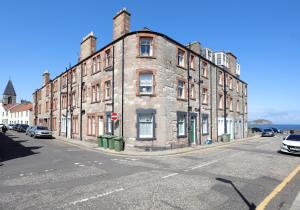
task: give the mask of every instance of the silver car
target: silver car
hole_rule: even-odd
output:
[[[33,126],[29,126],[26,130],[25,134],[27,135],[31,135],[31,130],[35,127]]]
[[[47,127],[41,126],[35,126],[31,131],[30,133],[32,137],[37,138],[52,138],[52,133]]]
[[[300,156],[300,134],[290,134],[288,137],[283,139],[281,146],[281,152],[295,154],[299,154]]]

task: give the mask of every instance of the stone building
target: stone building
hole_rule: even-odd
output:
[[[44,85],[33,93],[34,109],[33,123],[49,126],[56,137],[62,136],[71,139],[78,139],[86,141],[95,141],[98,135],[106,133],[124,137],[126,149],[134,148],[149,149],[162,149],[202,144],[209,138],[215,141],[220,141],[224,133],[231,134],[232,139],[245,137],[247,132],[247,84],[240,79],[240,68],[235,55],[230,52],[214,52],[208,48],[202,48],[199,42],[195,42],[184,45],[161,33],[152,31],[147,28],[137,31],[130,32],[130,13],[124,8],[113,19],[113,41],[97,51],[96,46],[96,37],[92,32],[84,37],[80,45],[79,62],[51,80],[48,70],[43,73]],[[111,121],[111,112],[117,113],[118,121]]]

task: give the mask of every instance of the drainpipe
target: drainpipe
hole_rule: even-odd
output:
[[[83,84],[82,69],[82,65],[80,65],[80,139],[82,142],[82,135],[83,137],[82,132],[82,95],[84,84]]]
[[[53,125],[52,127],[53,121],[53,81],[51,81],[50,86],[50,92],[51,90],[50,95],[50,128],[51,132],[53,129]]]
[[[223,73],[224,79],[223,77],[224,83],[224,120],[225,124],[224,129],[224,133],[227,134],[227,109],[226,111],[227,107],[227,96],[226,81],[226,73],[224,70]]]
[[[212,114],[213,109],[212,108],[212,68],[210,64],[210,136],[212,140],[212,131],[213,131],[212,127],[213,123]]]
[[[190,113],[189,115],[190,109],[190,43],[189,45],[189,50],[187,52],[187,78],[188,76],[187,93],[188,106],[187,115],[187,131],[188,145],[191,146],[190,131],[191,127],[190,129]]]
[[[112,112],[114,112],[114,84],[115,74],[114,70],[115,66],[115,47],[113,44],[113,56],[112,71]],[[114,126],[115,128],[114,123],[115,125],[114,121],[111,120],[112,128],[112,135],[114,135]]]
[[[245,123],[245,104],[244,91],[244,87],[243,85],[242,92],[242,98],[243,104],[242,102],[243,106],[243,110],[242,108],[243,112],[243,122],[242,120],[243,124],[242,127],[243,129],[242,128],[243,134],[242,135],[244,139],[244,133],[245,129],[244,131],[245,127],[244,125]]]
[[[122,134],[121,132],[123,138],[124,134],[123,130],[124,122],[124,112],[123,114],[124,110],[124,37],[122,40],[122,92],[121,96],[122,94],[121,101],[122,99],[121,108],[121,117],[122,123],[121,121],[122,132]]]
[[[202,105],[201,96],[201,82],[202,84],[201,75],[201,58],[199,55],[198,59],[199,57],[198,70],[199,68],[198,75],[198,90],[199,104],[198,108],[199,108],[198,112],[199,114],[198,118],[199,124],[199,145],[201,145],[202,135],[201,137],[202,132],[202,128],[201,124],[202,126],[201,119],[202,119],[201,114],[201,103]]]
[[[67,104],[66,109],[66,126],[65,135],[66,139],[67,137],[68,132],[67,134],[68,125],[68,110],[69,96],[69,91],[68,93],[69,85],[69,78],[68,73],[66,70],[67,74],[67,102],[66,106]]]
[[[72,120],[73,116],[73,103],[72,105],[73,99],[73,69],[71,69],[71,76],[70,91],[71,95],[70,96],[70,122],[71,120],[70,125],[70,137],[72,140],[73,136],[72,129],[73,128],[72,124],[73,118]],[[69,70],[71,66],[70,64],[69,68]]]
[[[218,141],[218,135],[219,137],[218,133],[219,135],[218,130],[218,121],[219,123],[218,118],[219,112],[218,107],[219,109],[218,104],[218,70],[215,66],[216,72],[216,78],[215,76],[216,80],[215,84],[216,90],[216,110],[217,124],[216,128],[217,134],[217,143]]]
[[[61,136],[61,115],[62,101],[62,96],[61,92],[62,88],[61,83],[61,77],[59,80],[60,88],[60,93],[59,91],[60,98],[59,102],[60,100],[59,113],[59,136]]]

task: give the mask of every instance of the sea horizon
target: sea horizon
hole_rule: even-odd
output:
[[[253,127],[257,127],[263,129],[274,127],[281,130],[300,130],[300,124],[250,124],[252,125],[248,125],[248,127],[253,128]]]

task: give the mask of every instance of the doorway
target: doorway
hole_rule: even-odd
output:
[[[191,115],[190,118],[189,127],[190,125],[189,134],[189,139],[191,144],[196,144],[196,117],[195,115]]]
[[[98,135],[103,135],[104,133],[104,123],[103,116],[98,116]]]

